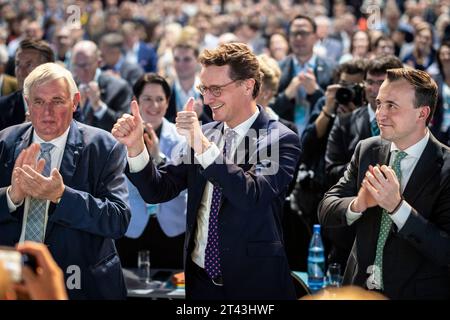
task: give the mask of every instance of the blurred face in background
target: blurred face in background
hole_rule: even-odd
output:
[[[72,64],[73,72],[75,78],[78,83],[88,83],[94,79],[97,67],[98,67],[98,59],[95,55],[91,55],[83,51],[79,51],[74,53],[72,60]]]
[[[138,103],[140,107],[141,113],[144,122],[152,124],[154,130],[156,130],[160,127],[163,118],[167,110],[169,101],[165,95],[163,88],[160,84],[149,83],[144,86],[141,94],[138,98]]]
[[[449,67],[450,65],[450,47],[446,45],[442,45],[441,49],[439,51],[439,59],[444,67]]]
[[[363,57],[368,53],[369,49],[369,43],[370,41],[368,37],[367,33],[360,31],[361,32],[356,32],[353,37],[353,49],[352,53],[354,57]]]
[[[417,49],[423,53],[427,54],[431,51],[432,39],[432,34],[430,30],[428,29],[424,29],[422,30],[416,34],[416,38],[415,38]]]
[[[380,40],[376,48],[376,55],[383,55],[381,54],[394,55],[395,53],[395,49],[394,42],[391,40]]]
[[[67,27],[63,27],[61,28],[60,28],[55,32],[54,41],[56,45],[57,51],[57,53],[61,55],[65,54],[69,50],[72,45],[72,40],[71,36],[70,31]]]
[[[289,34],[289,41],[291,48],[292,52],[298,57],[307,57],[312,55],[314,45],[317,41],[317,37],[313,30],[313,27],[309,21],[304,19],[297,19],[292,22]]]
[[[184,48],[176,47],[173,51],[174,60],[174,64],[177,75],[180,80],[190,79],[194,77],[199,69],[199,65],[197,62],[197,57],[196,57],[193,49],[189,48]]]
[[[367,100],[370,104],[371,108],[376,111],[376,100],[381,85],[385,79],[386,77],[386,73],[382,74],[375,74],[367,73],[366,80],[364,81],[365,89],[365,95]]]
[[[279,61],[285,58],[288,53],[289,49],[289,45],[285,37],[279,34],[273,34],[270,38],[269,50],[271,55],[275,60]]]
[[[21,89],[23,88],[23,84],[25,79],[29,74],[33,70],[43,62],[39,51],[32,49],[19,50],[16,51],[15,62],[15,73],[18,83],[18,88]]]

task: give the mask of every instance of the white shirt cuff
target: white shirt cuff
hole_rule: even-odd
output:
[[[98,119],[101,119],[103,117],[107,110],[107,105],[103,102],[101,100],[100,104],[100,108],[96,111],[95,111],[93,115]]]
[[[129,165],[130,173],[135,173],[140,171],[144,169],[147,165],[150,160],[150,157],[146,148],[144,148],[144,149],[140,154],[135,157],[129,157],[127,154],[127,160]]]
[[[351,210],[351,206],[356,199],[355,199],[351,201],[346,212],[346,215],[347,225],[351,225],[352,224],[362,216],[362,213],[360,212],[355,212]]]
[[[201,154],[199,154],[195,153],[194,155],[197,160],[201,166],[205,169],[214,162],[221,152],[217,146],[213,143],[211,143],[210,147],[205,151]]]
[[[404,200],[403,200],[401,205],[399,209],[398,209],[396,213],[389,215],[392,220],[396,225],[398,229],[399,232],[404,225],[410,214],[412,209],[410,205]]]
[[[23,200],[17,205],[15,205],[11,199],[9,194],[10,192],[11,187],[10,185],[7,189],[6,195],[7,203],[8,207],[10,212],[12,212],[16,211],[18,207],[19,207],[23,204]]]

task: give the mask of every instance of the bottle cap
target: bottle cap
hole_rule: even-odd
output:
[[[314,224],[313,227],[313,232],[320,232],[321,227],[320,224]]]

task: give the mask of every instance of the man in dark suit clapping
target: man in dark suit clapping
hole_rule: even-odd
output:
[[[450,150],[436,140],[427,127],[435,109],[437,97],[437,85],[426,72],[400,68],[387,70],[387,78],[381,86],[376,101],[376,117],[381,136],[375,136],[360,142],[346,171],[338,183],[327,192],[319,207],[319,220],[326,227],[355,225],[356,237],[345,271],[345,282],[382,292],[391,299],[450,299],[450,282],[448,268],[450,261]]]

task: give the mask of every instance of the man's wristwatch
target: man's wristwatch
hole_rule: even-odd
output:
[[[332,114],[328,113],[325,109],[322,109],[323,114],[327,117],[331,119],[335,118],[336,116],[336,114]]]

